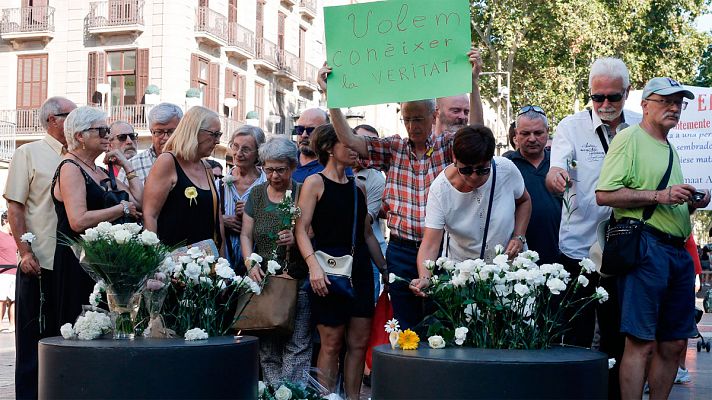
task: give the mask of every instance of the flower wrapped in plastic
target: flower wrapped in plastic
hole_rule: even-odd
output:
[[[66,339],[92,340],[110,332],[112,327],[112,321],[110,316],[103,310],[91,310],[85,309],[78,317],[74,324],[67,323],[60,327],[60,334]]]

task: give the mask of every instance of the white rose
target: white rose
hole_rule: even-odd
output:
[[[275,392],[275,399],[278,400],[288,400],[292,398],[292,392],[290,389],[283,385],[281,385]]]
[[[267,264],[267,272],[270,274],[274,275],[277,271],[281,269],[282,267],[280,264],[273,260],[269,260]]]
[[[140,240],[143,244],[148,245],[155,245],[159,243],[160,243],[156,233],[146,230],[144,230],[140,235]]]
[[[577,279],[578,283],[585,287],[589,284],[589,279],[583,275],[579,275]]]
[[[122,244],[125,243],[132,238],[132,234],[128,231],[124,230],[118,230],[111,233],[114,239],[118,244]]]
[[[74,337],[75,333],[71,323],[66,323],[60,327],[60,332],[64,339],[70,339]]]
[[[551,293],[555,295],[560,295],[561,291],[566,289],[566,287],[565,283],[561,280],[557,278],[550,278],[546,283],[547,287],[549,288]]]
[[[469,331],[469,329],[465,327],[459,327],[455,329],[455,342],[456,344],[461,346],[464,342],[466,340],[466,336]]]
[[[608,300],[609,296],[608,292],[603,288],[601,287],[597,287],[595,297],[598,298],[600,304]]]
[[[110,232],[112,228],[112,224],[108,222],[104,221],[99,223],[96,228],[99,233],[102,234],[106,234]]]
[[[91,242],[96,241],[99,237],[99,232],[94,228],[88,228],[85,232],[84,234],[80,235],[83,240],[87,242]]]
[[[429,346],[434,349],[440,349],[445,347],[445,342],[444,340],[441,336],[437,335],[433,335],[435,336],[430,336],[428,339]]]

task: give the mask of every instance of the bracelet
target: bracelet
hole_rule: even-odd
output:
[[[130,171],[132,172],[128,172],[126,175],[127,180],[129,180],[129,181],[139,176],[137,174],[135,171]]]
[[[304,259],[305,262],[309,257],[316,255],[315,254],[315,252],[310,253],[312,254],[307,255]]]

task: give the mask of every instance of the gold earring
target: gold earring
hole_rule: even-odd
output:
[[[86,148],[85,149],[85,145],[86,144],[82,143],[82,149],[85,150]]]

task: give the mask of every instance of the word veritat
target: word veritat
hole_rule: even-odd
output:
[[[370,10],[363,15],[358,15],[352,12],[347,16],[353,39],[357,42],[369,41],[370,43],[359,48],[354,48],[347,50],[337,50],[333,55],[330,61],[332,67],[341,67],[345,65],[356,66],[366,64],[382,63],[393,57],[409,56],[426,60],[428,51],[449,46],[454,39],[447,37],[443,37],[428,40],[402,41],[396,44],[390,42],[382,43],[374,43],[374,39],[382,35],[391,34],[396,30],[406,35],[415,31],[422,30],[436,31],[451,24],[461,25],[461,16],[454,12],[440,12],[431,16],[423,15],[409,16],[409,4],[402,4],[395,19],[389,18],[378,19],[374,18],[374,11]],[[424,62],[416,62],[370,72],[370,76],[376,83],[415,80],[419,78],[428,78],[438,74],[449,72],[449,64],[452,60],[448,58],[437,60],[428,60]],[[341,86],[345,88],[357,88],[358,84],[349,80],[345,73],[342,77]]]

